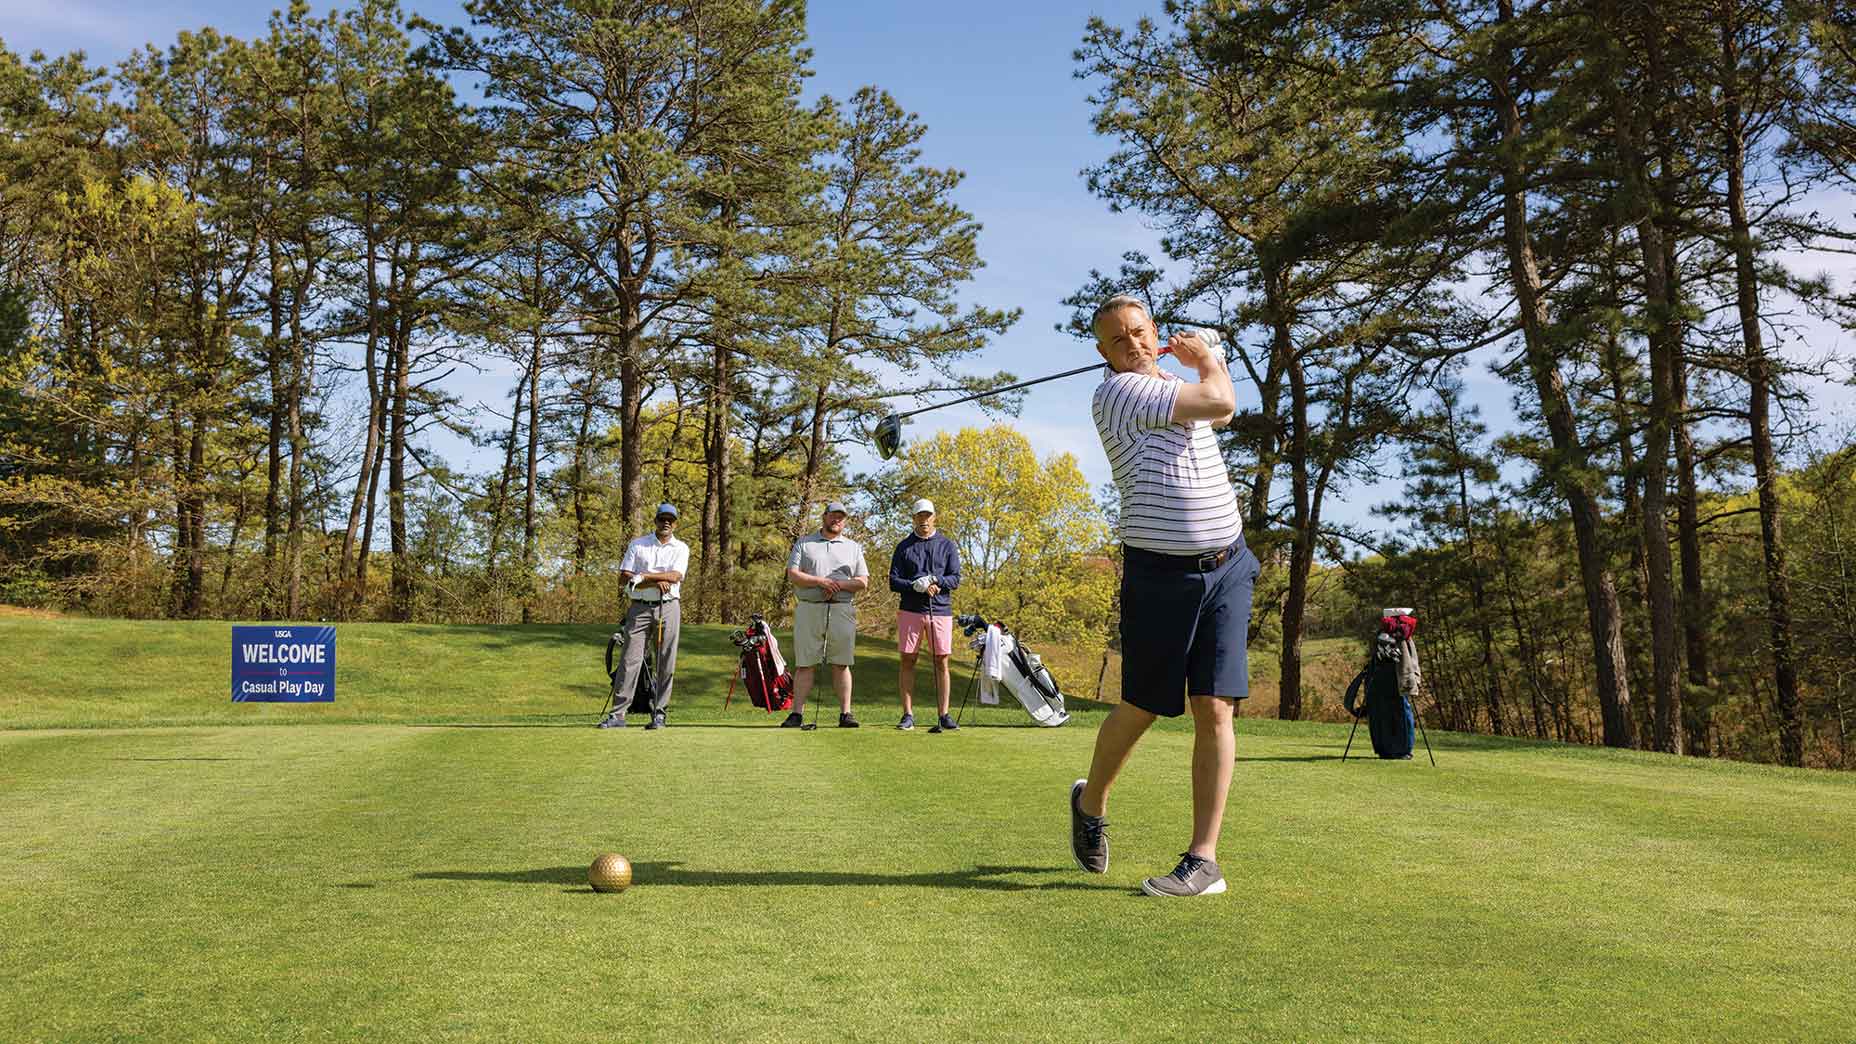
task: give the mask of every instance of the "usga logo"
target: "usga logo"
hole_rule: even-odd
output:
[[[292,637],[292,631],[285,629],[287,630],[276,630],[272,633],[274,638],[283,639]]]

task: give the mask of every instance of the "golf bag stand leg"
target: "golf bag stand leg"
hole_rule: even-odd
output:
[[[811,729],[815,730],[817,726],[818,693],[821,670],[826,684],[835,699],[836,695],[829,655],[830,618],[832,602],[827,601],[823,603],[823,620],[819,646],[821,651],[820,661],[813,669],[812,692],[808,695],[813,700]]]
[[[1360,719],[1358,715],[1353,715],[1353,723],[1350,728],[1349,735],[1345,749],[1344,749],[1342,761],[1346,760]]]
[[[610,635],[606,653],[606,665],[609,679],[608,690],[608,695],[601,713],[602,719],[611,712],[616,700],[616,673],[614,669],[614,655],[615,647],[622,651],[621,640],[624,632],[615,632]],[[617,669],[622,672],[622,657]]]
[[[1428,741],[1428,736],[1424,729],[1421,711],[1415,698],[1413,704],[1413,715],[1424,743],[1432,767],[1436,767],[1434,755]]]
[[[983,656],[976,655],[974,671],[969,680],[969,684],[964,691],[959,711],[956,717],[956,725],[960,724],[964,715],[964,711],[973,692],[978,683],[980,672],[983,668]]]

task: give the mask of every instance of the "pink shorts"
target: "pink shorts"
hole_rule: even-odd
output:
[[[953,643],[953,620],[951,616],[938,616],[899,610],[897,616],[898,646],[899,652],[905,655],[915,654],[921,646],[924,635],[928,636],[930,651],[937,656],[951,655]]]

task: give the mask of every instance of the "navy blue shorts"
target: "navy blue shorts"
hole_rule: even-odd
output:
[[[1184,712],[1186,695],[1243,698],[1248,696],[1247,638],[1255,583],[1261,564],[1239,536],[1224,561],[1207,573],[1190,560],[1124,546],[1124,567],[1121,587],[1122,701],[1163,717],[1176,717]]]

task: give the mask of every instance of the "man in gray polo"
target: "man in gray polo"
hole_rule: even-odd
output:
[[[844,533],[849,514],[842,503],[834,500],[826,505],[819,532],[800,538],[792,548],[786,573],[796,592],[793,647],[794,705],[781,728],[799,728],[803,723],[803,711],[814,682],[815,669],[821,661],[828,665],[840,706],[839,727],[854,728],[859,726],[851,711],[856,619],[855,595],[868,588],[868,571],[861,546]]]

